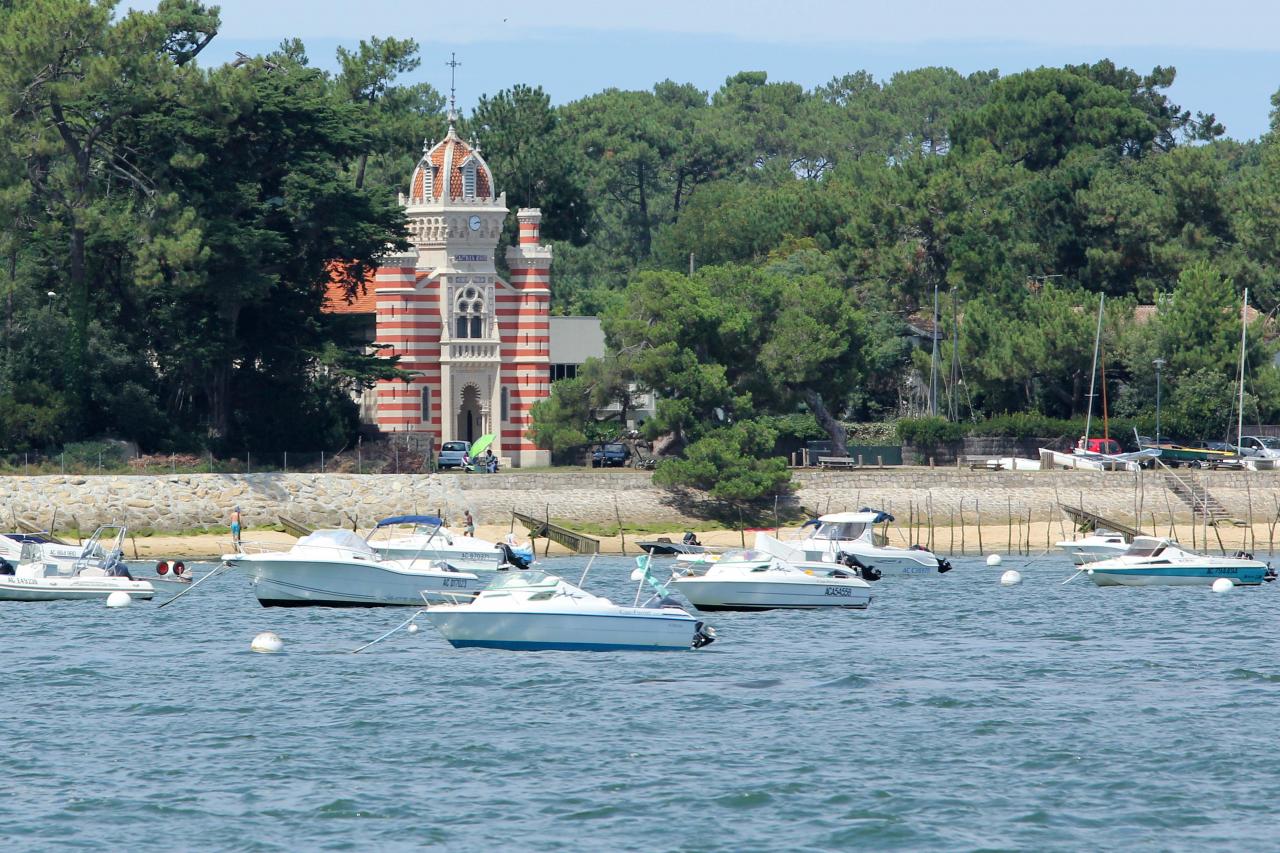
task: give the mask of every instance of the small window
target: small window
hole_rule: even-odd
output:
[[[423,387],[421,394],[421,420],[424,425],[430,423],[430,399],[431,393],[429,387]]]
[[[464,197],[474,197],[476,193],[476,168],[474,162],[467,164],[463,171]]]
[[[503,387],[501,391],[500,404],[501,414],[501,418],[504,422],[509,420],[509,393],[507,388]]]
[[[468,318],[464,316],[458,316],[456,323],[456,337],[461,338],[468,338]]]
[[[477,316],[470,317],[470,337],[475,338],[482,338],[482,319]]]

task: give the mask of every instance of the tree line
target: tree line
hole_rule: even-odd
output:
[[[1110,406],[1124,417],[1147,415],[1154,404],[1153,359],[1165,358],[1166,430],[1207,435],[1226,423],[1241,291],[1263,315],[1279,303],[1280,155],[1274,131],[1258,141],[1231,141],[1213,115],[1193,114],[1168,99],[1173,67],[1142,73],[1105,61],[1007,74],[922,67],[881,80],[857,71],[812,88],[743,71],[712,92],[667,80],[644,91],[607,90],[560,106],[528,82],[482,97],[458,130],[478,142],[511,206],[540,206],[555,253],[553,311],[602,315],[609,349],[535,408],[534,438],[555,451],[618,433],[639,392],[657,392],[657,411],[642,428],[667,457],[659,476],[744,496],[778,487],[786,473],[772,457],[777,438],[803,422],[841,444],[846,424],[918,412],[934,366],[920,339],[937,293],[941,409],[962,420],[1022,411],[1064,419],[1086,408],[1097,293],[1109,297],[1104,339]],[[352,349],[350,319],[320,310],[330,277],[359,293],[386,247],[404,245],[403,218],[397,205],[423,144],[445,133],[444,100],[434,87],[404,81],[423,59],[412,39],[371,38],[338,53],[335,73],[314,67],[302,43],[291,39],[269,54],[207,68],[198,59],[220,27],[216,11],[194,0],[164,0],[150,13],[87,0],[9,0],[0,4],[0,280],[6,284],[0,370],[0,444],[12,449],[111,434],[156,450],[339,447],[357,427],[352,391],[398,373],[394,362]],[[1273,420],[1280,396],[1260,318],[1248,356],[1250,419]]]

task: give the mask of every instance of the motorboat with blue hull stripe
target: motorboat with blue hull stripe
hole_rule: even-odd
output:
[[[712,641],[715,633],[677,604],[656,596],[643,606],[622,607],[603,597],[594,595],[560,577],[531,569],[502,575],[471,601],[428,606],[424,615],[452,646],[520,650],[573,651],[671,651],[695,649]]]
[[[1239,586],[1256,586],[1275,579],[1277,573],[1267,563],[1254,560],[1250,554],[1241,552],[1229,557],[1199,554],[1186,550],[1170,539],[1153,537],[1135,537],[1129,548],[1120,556],[1086,564],[1083,570],[1097,586],[1210,586],[1216,581],[1224,578]]]

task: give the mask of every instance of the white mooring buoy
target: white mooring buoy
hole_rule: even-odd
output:
[[[1215,593],[1223,593],[1231,591],[1234,587],[1234,583],[1229,578],[1218,578],[1212,583],[1211,590]]]
[[[992,553],[986,559],[986,565],[993,567],[1001,565],[1002,560],[1001,555]]]
[[[1000,578],[1000,584],[1006,586],[1013,586],[1022,583],[1022,576],[1018,571],[1010,569],[1004,572]]]
[[[110,608],[119,608],[128,607],[132,602],[132,598],[128,592],[118,590],[109,594],[106,600],[106,606]]]
[[[283,647],[283,641],[276,633],[268,631],[262,632],[255,636],[251,644],[251,650],[255,652],[264,653],[277,653],[282,651]]]
[[[419,632],[419,625],[412,623],[407,627],[408,634],[415,634]]]

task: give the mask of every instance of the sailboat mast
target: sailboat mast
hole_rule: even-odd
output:
[[[1089,403],[1086,421],[1085,439],[1089,439],[1093,404],[1095,395],[1095,385],[1097,374],[1101,332],[1105,294],[1099,294],[1099,307],[1095,340],[1095,346],[1090,381]]]
[[[1241,452],[1244,391],[1244,378],[1247,329],[1246,316],[1248,292],[1246,287],[1242,300],[1241,319],[1242,330],[1239,369],[1238,386],[1237,455]]]
[[[935,284],[933,304],[933,319],[931,368],[929,406],[929,412],[931,416],[937,416],[938,353],[938,289]]]

